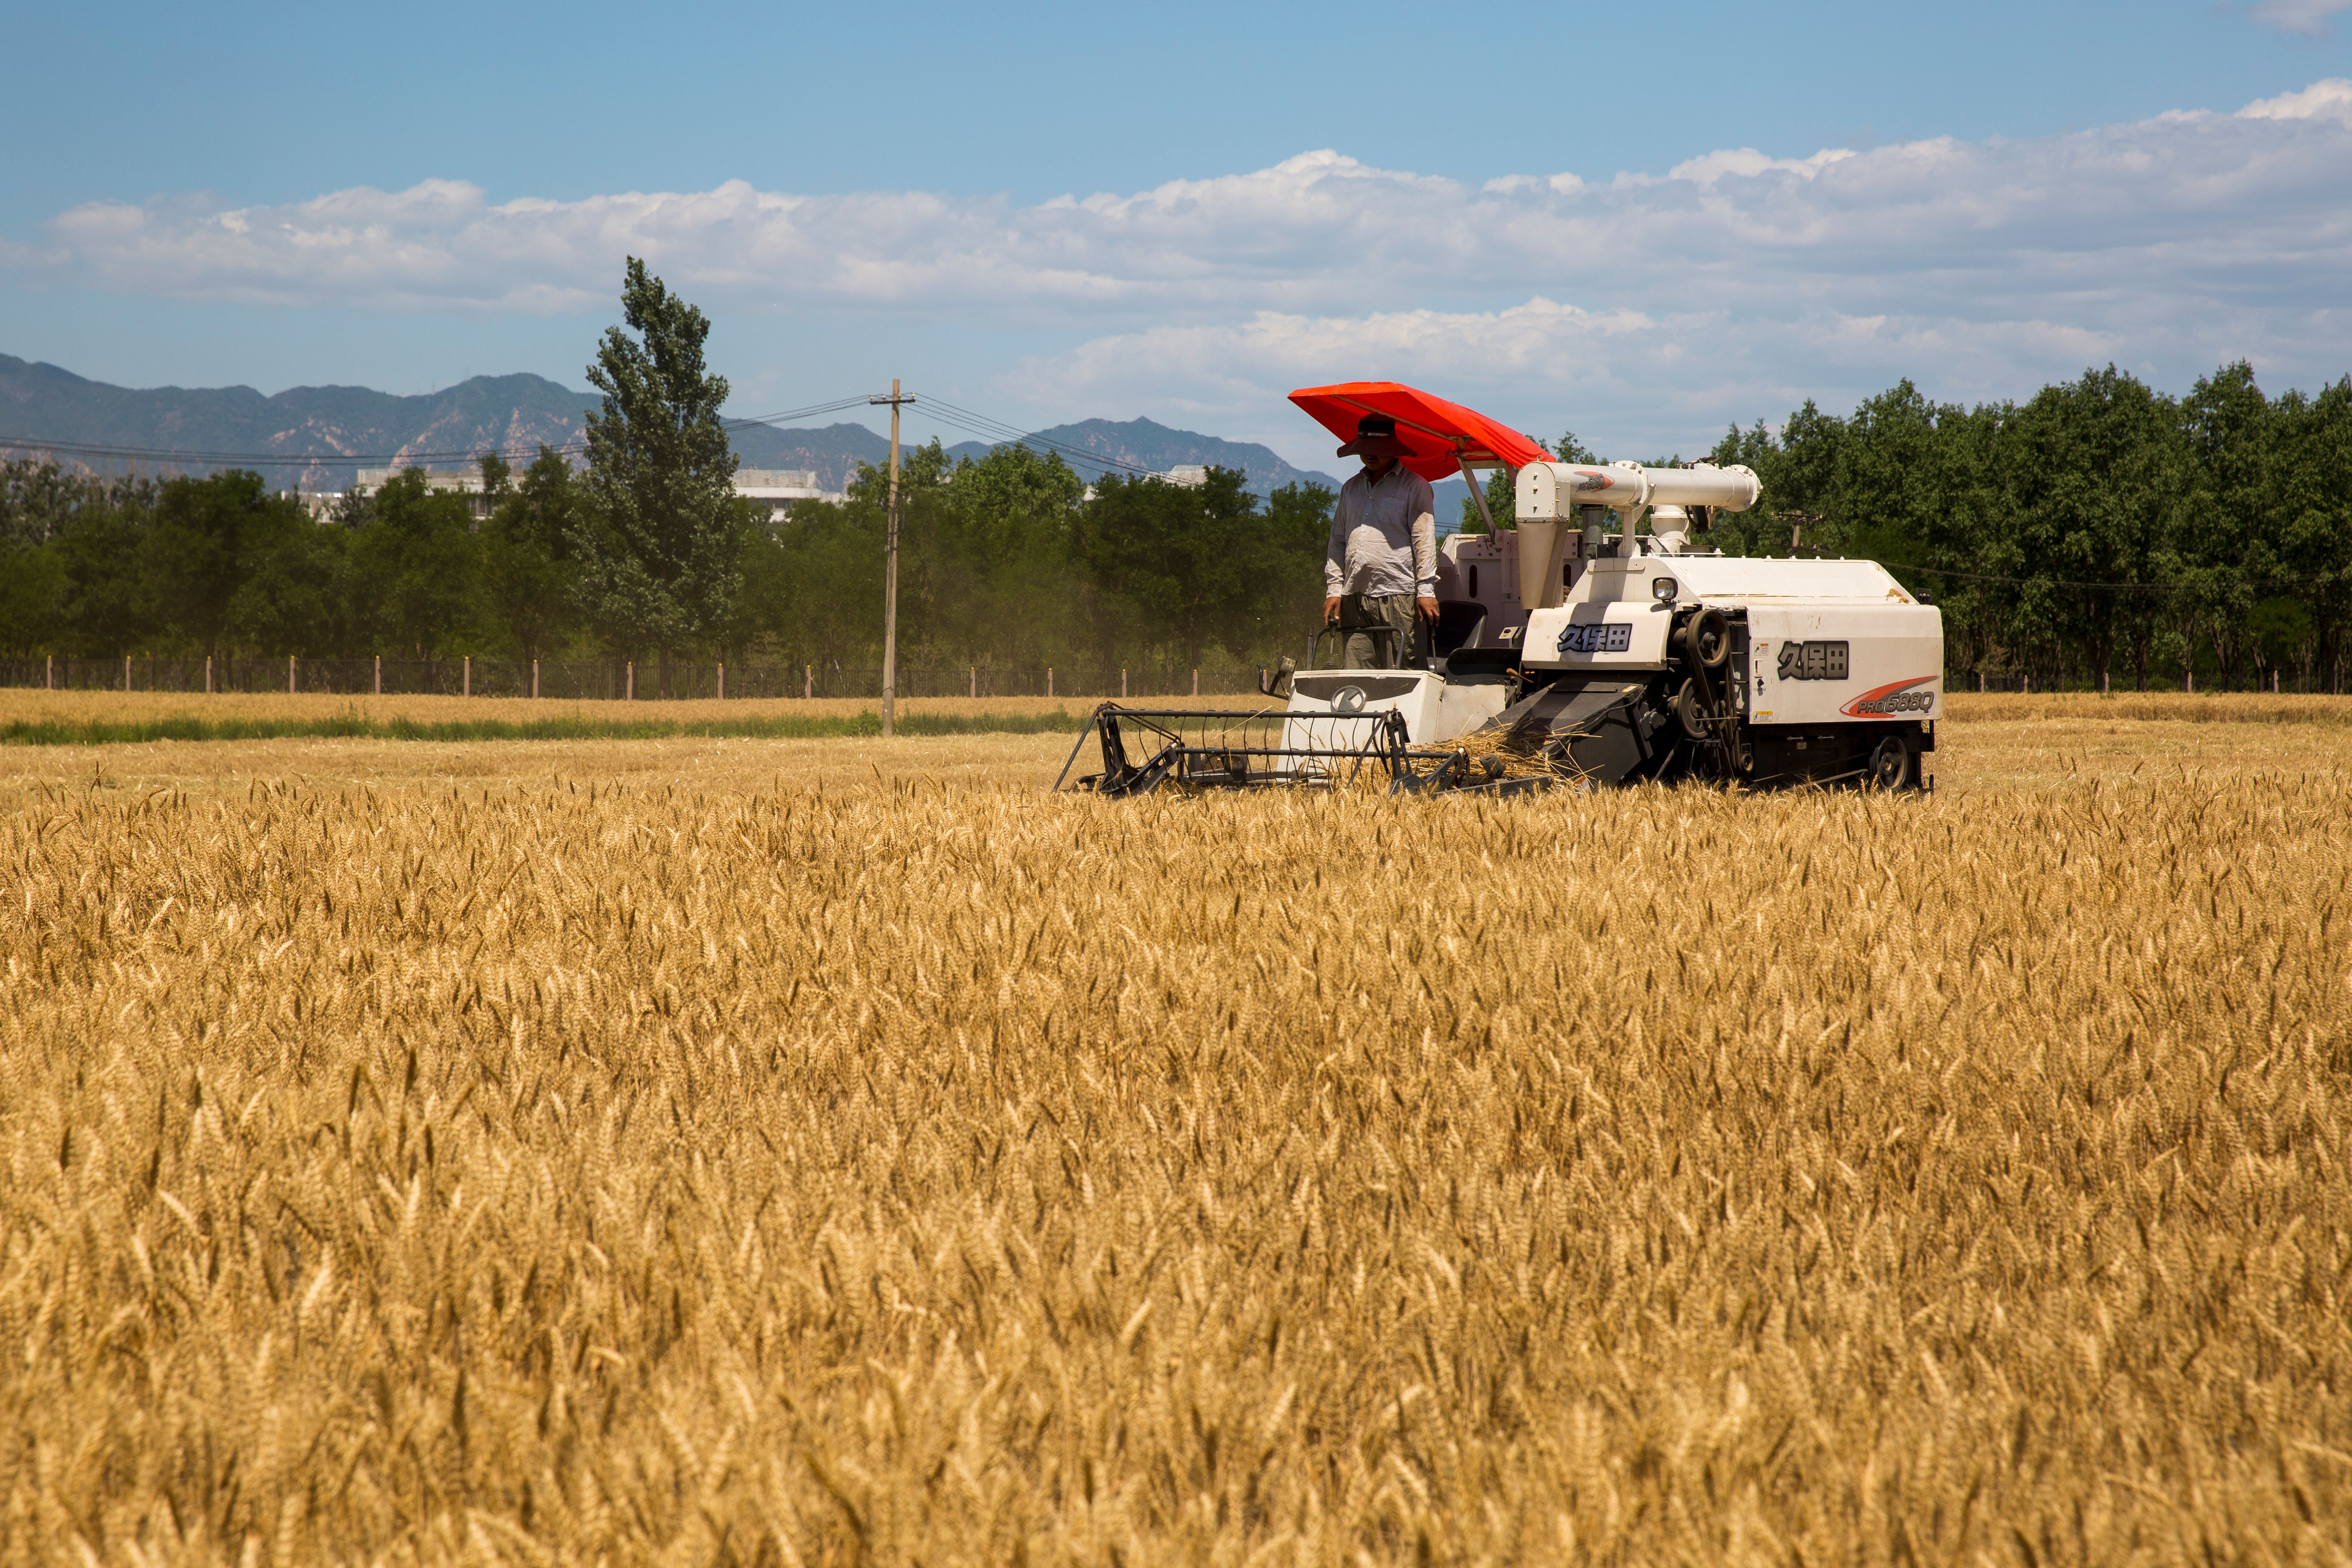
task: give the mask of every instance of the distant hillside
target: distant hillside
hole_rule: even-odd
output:
[[[1034,432],[1031,443],[1058,452],[1084,477],[1091,480],[1122,465],[1138,466],[1158,473],[1183,465],[1208,465],[1240,469],[1248,475],[1247,489],[1263,496],[1286,484],[1307,481],[1336,490],[1340,481],[1329,474],[1294,468],[1262,444],[1235,442],[1191,431],[1174,429],[1140,417],[1124,422],[1093,418]],[[967,441],[949,449],[950,455],[978,457],[992,449],[987,444]]]
[[[210,471],[235,467],[259,468],[276,488],[341,491],[354,482],[356,468],[404,462],[455,467],[486,448],[527,456],[541,443],[560,446],[577,437],[598,397],[530,374],[476,377],[435,393],[408,397],[349,386],[298,387],[268,397],[248,387],[130,389],[89,380],[56,366],[0,354],[0,456],[52,456],[67,466],[99,472]],[[1122,422],[1093,418],[1037,432],[1034,441],[1061,453],[1088,480],[1120,464],[1160,472],[1184,464],[1215,465],[1242,469],[1255,494],[1305,479],[1338,488],[1332,475],[1293,468],[1260,443],[1238,443],[1139,418]],[[840,423],[820,428],[739,427],[730,439],[745,467],[814,470],[823,489],[840,490],[861,464],[887,462],[887,439],[862,424]],[[173,464],[103,448],[186,454]],[[969,441],[949,449],[952,456],[982,457],[991,447]]]
[[[819,428],[773,428],[763,426],[743,426],[731,431],[731,442],[743,466],[751,468],[814,470],[820,489],[840,492],[856,475],[858,463],[887,464],[889,446],[886,437],[859,424],[841,423]]]
[[[278,487],[338,491],[352,484],[357,468],[396,461],[457,465],[469,453],[494,448],[529,453],[541,443],[562,444],[580,433],[583,414],[597,398],[530,374],[476,377],[439,392],[408,397],[349,386],[298,387],[268,397],[248,387],[128,389],[89,380],[55,366],[0,354],[0,450],[13,456],[49,455],[48,443],[203,454],[171,468],[202,472],[234,467],[257,468]],[[157,471],[157,461],[90,451],[56,450],[59,462],[97,472]]]

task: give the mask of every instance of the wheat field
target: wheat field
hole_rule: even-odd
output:
[[[1319,1563],[1409,1562],[2087,1563],[2352,1561],[2351,728],[2078,717],[2031,707],[1948,726],[1936,797],[1731,796],[1693,789],[1509,803],[1291,797],[1108,803],[1040,794],[1066,745],[1055,738],[467,748],[367,742],[38,749],[0,783],[0,1559],[11,1563]]]

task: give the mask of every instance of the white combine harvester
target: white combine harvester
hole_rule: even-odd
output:
[[[1942,701],[1941,616],[1870,561],[1730,557],[1697,545],[1715,515],[1753,507],[1761,485],[1745,467],[1569,464],[1472,411],[1393,383],[1363,383],[1299,390],[1292,399],[1342,436],[1367,412],[1391,416],[1412,452],[1404,464],[1432,479],[1459,471],[1485,510],[1479,473],[1498,466],[1516,469],[1513,527],[1445,540],[1440,618],[1425,668],[1352,671],[1313,668],[1333,632],[1316,635],[1304,670],[1290,662],[1261,686],[1284,706],[1244,711],[1103,706],[1094,717],[1104,768],[1078,786],[1120,795],[1157,789],[1327,784],[1381,769],[1400,791],[1521,790],[1696,777],[1763,786],[1811,783],[1920,788]]]

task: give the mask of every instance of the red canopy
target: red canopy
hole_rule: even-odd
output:
[[[1456,474],[1462,462],[1505,462],[1517,468],[1531,462],[1549,461],[1552,455],[1522,435],[1465,407],[1394,382],[1363,382],[1298,389],[1289,395],[1292,401],[1344,441],[1354,439],[1359,419],[1367,413],[1388,416],[1396,421],[1398,437],[1411,448],[1402,466],[1432,481]]]

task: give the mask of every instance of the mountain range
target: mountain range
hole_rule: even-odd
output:
[[[482,449],[530,452],[541,441],[558,445],[575,437],[595,398],[532,374],[475,377],[436,394],[403,396],[352,386],[297,387],[268,397],[248,387],[129,389],[87,379],[53,365],[0,354],[0,454],[56,457],[62,465],[99,472],[206,472],[238,467],[260,469],[276,488],[333,491],[350,488],[359,467],[403,463],[457,467]]]
[[[405,396],[352,386],[298,387],[267,396],[249,387],[131,389],[90,380],[50,364],[0,354],[0,456],[47,456],[87,472],[206,472],[231,468],[259,468],[277,488],[330,491],[350,488],[359,468],[400,465],[460,467],[483,449],[521,453],[576,440],[598,396],[529,374],[474,377],[439,392]],[[1160,473],[1181,465],[1217,465],[1242,469],[1255,494],[1305,479],[1338,489],[1332,475],[1296,468],[1265,447],[1164,426],[1144,417],[1119,422],[1097,418],[1055,426],[1025,438],[1034,446],[1060,452],[1087,479],[1139,468]],[[841,490],[860,464],[887,462],[887,440],[861,424],[841,423],[817,428],[735,427],[730,439],[744,467],[814,470],[824,490]],[[947,449],[950,456],[978,458],[991,449],[987,443],[963,442]]]

